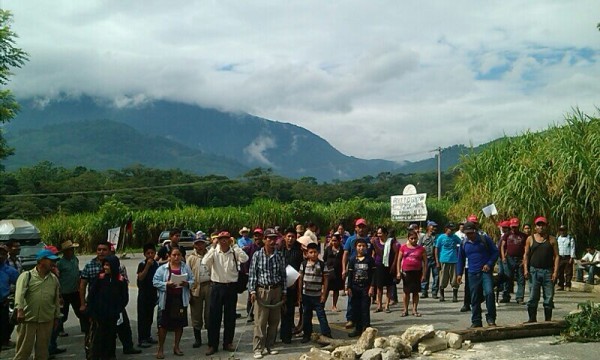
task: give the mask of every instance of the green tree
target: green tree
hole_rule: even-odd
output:
[[[8,122],[14,118],[19,109],[19,106],[10,90],[4,88],[8,83],[9,79],[12,74],[11,68],[20,68],[28,59],[28,54],[21,49],[16,47],[16,41],[17,35],[11,30],[12,18],[12,14],[6,10],[0,9],[0,87],[0,124]],[[2,134],[2,130],[0,127],[0,160],[12,154],[12,149],[8,147]],[[0,164],[0,170],[2,169]]]

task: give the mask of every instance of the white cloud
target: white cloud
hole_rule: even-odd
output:
[[[274,164],[267,158],[266,151],[276,147],[276,141],[272,137],[262,134],[255,138],[248,146],[244,148],[243,152],[247,156],[247,160],[251,163],[255,163],[261,166],[265,166],[273,168],[276,168],[275,164]]]
[[[18,96],[49,99],[60,94],[88,94],[107,98],[116,106],[133,106],[154,99],[174,100],[238,112],[245,112],[302,126],[321,136],[344,153],[362,158],[413,159],[430,156],[433,148],[461,143],[481,144],[505,133],[511,135],[527,129],[542,129],[560,120],[574,105],[589,113],[595,113],[600,91],[600,51],[596,0],[568,1],[519,1],[488,2],[474,1],[315,1],[238,0],[165,2],[156,0],[129,2],[115,0],[59,1],[7,0],[2,5],[14,13],[14,30],[19,34],[18,45],[30,53],[31,59],[9,84]],[[258,163],[270,166],[264,151],[270,148],[268,136],[250,145],[248,152]]]

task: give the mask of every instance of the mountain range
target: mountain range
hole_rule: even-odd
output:
[[[87,96],[65,98],[44,103],[34,99],[20,99],[21,110],[15,119],[4,127],[7,143],[15,149],[15,154],[3,162],[8,171],[45,160],[64,167],[83,166],[99,170],[117,169],[136,164],[162,169],[177,168],[202,175],[215,174],[236,177],[255,167],[271,168],[274,173],[290,178],[313,177],[320,181],[347,180],[383,172],[408,173],[436,171],[438,161],[434,158],[413,162],[394,162],[380,159],[366,160],[342,154],[324,139],[299,126],[265,119],[247,114],[234,114],[187,104],[167,101],[156,101],[135,106],[117,107],[112,103]],[[445,170],[457,164],[461,154],[470,150],[464,146],[458,145],[442,150],[442,169]]]

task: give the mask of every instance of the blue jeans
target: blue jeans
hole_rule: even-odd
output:
[[[421,282],[421,289],[423,294],[427,293],[429,289],[430,274],[432,274],[433,280],[431,287],[432,296],[436,296],[438,292],[439,282],[439,271],[436,265],[435,258],[427,258],[427,266],[425,270],[425,281]]]
[[[471,299],[471,323],[478,326],[482,326],[482,311],[480,299],[480,293],[483,289],[483,294],[486,304],[486,321],[489,323],[495,323],[496,317],[496,310],[493,286],[494,288],[492,271],[486,272],[481,271],[476,273],[469,273],[469,284]]]
[[[328,336],[331,336],[331,330],[328,324],[324,308],[324,303],[320,302],[320,296],[309,296],[304,294],[302,295],[303,311],[303,337],[309,338],[313,331],[312,323],[313,309],[316,313],[317,317],[319,321],[321,334]]]
[[[504,283],[503,294],[503,298],[510,299],[510,292],[511,284],[516,280],[517,284],[516,299],[519,300],[524,300],[524,291],[525,281],[523,272],[522,261],[522,257],[514,257],[506,256],[506,263],[500,263],[504,269],[504,274],[506,278],[506,282]]]
[[[595,283],[594,280],[595,274],[598,268],[594,265],[580,265],[577,269],[576,276],[578,281],[583,283],[583,279],[584,271],[588,271],[588,279],[587,283],[592,285]]]
[[[349,321],[353,321],[352,308],[352,299],[350,295],[347,295],[347,303],[346,320]]]
[[[554,307],[553,299],[554,293],[554,284],[551,279],[552,269],[545,269],[530,267],[529,271],[530,281],[531,281],[530,296],[529,300],[527,304],[528,308],[537,310],[540,297],[540,290],[543,290],[543,304],[544,308],[553,309]]]

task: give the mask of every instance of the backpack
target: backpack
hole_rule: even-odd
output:
[[[324,273],[325,265],[324,261],[319,259],[316,263],[315,265],[318,264],[321,270],[321,277],[322,275],[323,279],[326,274]],[[304,260],[301,265],[302,269],[306,270],[306,268],[308,260]]]
[[[479,236],[488,254],[488,256],[491,256],[490,243],[492,241],[487,234],[477,232],[477,236]],[[467,238],[465,238],[461,240],[461,251],[464,251],[464,246],[467,240]],[[492,267],[492,269],[495,265],[495,261]]]

